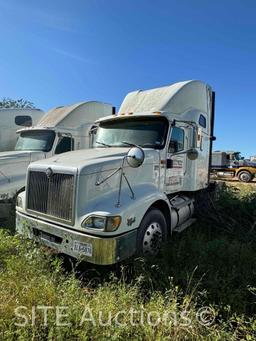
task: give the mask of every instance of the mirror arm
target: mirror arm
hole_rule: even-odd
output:
[[[184,150],[177,152],[176,152],[171,155],[171,158],[173,156],[185,154],[191,150],[192,149],[186,149],[188,150]]]
[[[192,149],[188,149],[180,152],[174,153],[169,157],[172,158],[174,156],[183,154],[187,154],[188,158],[191,160],[195,160],[198,156],[198,152],[196,148],[190,148]]]
[[[107,177],[100,181],[96,181],[95,185],[98,186],[102,184],[119,172],[120,172],[119,185],[118,191],[118,195],[117,202],[115,206],[118,207],[122,206],[120,200],[121,198],[122,182],[123,176],[125,180],[131,193],[131,199],[135,200],[135,195],[129,182],[129,181],[124,172],[124,163],[127,158],[127,155],[125,155],[122,160],[122,162],[121,166],[108,175]]]
[[[102,184],[106,181],[113,176],[123,168],[121,167],[119,167],[119,168],[115,170],[105,178],[103,180],[99,181],[99,180],[95,182],[95,185],[98,186]]]

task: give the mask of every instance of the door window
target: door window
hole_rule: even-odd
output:
[[[64,136],[60,138],[56,147],[55,154],[59,154],[67,152],[72,150],[72,148],[74,140],[72,138],[65,136]]]
[[[173,153],[178,152],[184,150],[184,130],[180,128],[176,127],[173,127],[172,129],[170,142],[168,151],[169,153]]]

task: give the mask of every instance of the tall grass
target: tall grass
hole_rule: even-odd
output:
[[[202,210],[202,214],[197,224],[180,234],[173,235],[158,258],[147,262],[141,259],[134,260],[120,266],[103,268],[82,264],[74,264],[69,270],[65,259],[51,255],[47,250],[17,236],[13,236],[4,230],[0,231],[0,340],[92,340],[96,339],[135,340],[256,340],[256,334],[256,265],[256,229],[255,224],[256,192],[231,188],[223,190],[215,201],[209,200]],[[203,306],[209,307],[210,314],[202,322],[198,313]],[[69,325],[58,326],[60,321],[56,321],[57,309],[62,309],[61,322]],[[49,306],[46,323],[41,306]],[[131,323],[131,311],[135,312]],[[24,322],[26,326],[17,326]],[[146,321],[142,321],[142,314]]]

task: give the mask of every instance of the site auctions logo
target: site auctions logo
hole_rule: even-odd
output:
[[[128,310],[122,310],[115,312],[107,312],[99,310],[100,311],[95,312],[89,307],[85,306],[83,310],[76,311],[80,327],[88,323],[94,326],[109,326],[114,325],[118,327],[142,325],[141,326],[147,325],[154,327],[161,324],[167,326],[190,327],[195,319],[199,324],[207,327],[213,324],[215,320],[215,312],[213,308],[209,307],[201,307],[192,317],[192,313],[185,310],[178,313],[179,312],[166,311],[161,313],[157,311],[146,311],[143,309],[138,310],[131,308]],[[74,307],[64,306],[50,306],[38,305],[29,309],[25,306],[20,306],[15,309],[15,325],[19,327],[34,326],[37,324],[41,324],[45,327],[49,325],[49,321],[59,327],[64,327],[73,325],[69,319],[71,310],[74,311]]]

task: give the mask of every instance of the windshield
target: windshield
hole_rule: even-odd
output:
[[[32,131],[27,131],[21,132],[16,144],[15,150],[19,151],[22,150],[27,150],[42,151],[47,152],[51,150],[55,137],[55,133],[54,131],[42,130],[30,130]]]
[[[101,123],[94,137],[93,147],[117,147],[130,145],[138,145],[142,147],[161,149],[164,147],[166,137],[168,128],[168,124],[166,118],[147,118],[131,118],[127,119],[125,118]]]

